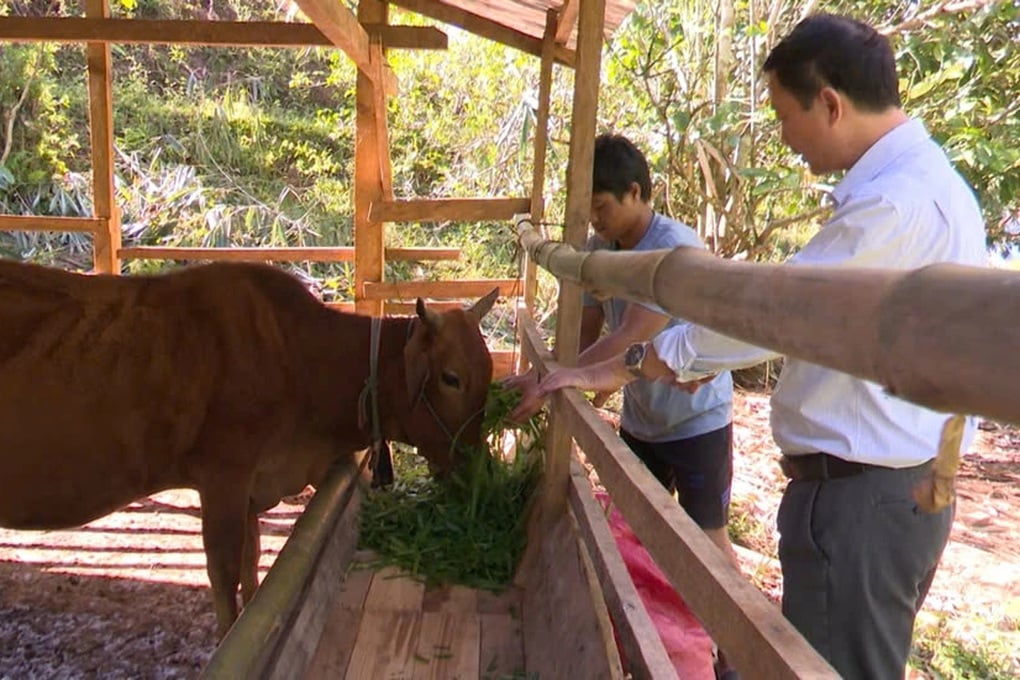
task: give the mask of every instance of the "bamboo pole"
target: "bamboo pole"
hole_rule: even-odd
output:
[[[585,285],[599,293],[657,304],[669,313],[741,340],[884,385],[893,394],[940,412],[976,414],[1020,425],[1020,364],[1015,353],[1020,345],[1020,327],[1010,321],[1020,317],[1020,273],[945,263],[907,270],[770,265],[725,260],[696,248],[635,252],[579,252],[567,245],[544,240],[525,218],[516,220],[521,242],[538,264],[559,277]]]

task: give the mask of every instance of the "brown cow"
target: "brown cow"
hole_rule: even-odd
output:
[[[195,488],[201,495],[203,540],[220,634],[236,619],[238,583],[246,604],[256,590],[259,547],[257,514],[320,480],[330,463],[370,444],[372,425],[359,417],[359,398],[369,374],[371,318],[334,311],[323,305],[295,278],[274,267],[245,264],[212,264],[152,277],[88,276],[0,260],[0,526],[17,529],[54,529],[80,525],[116,510],[141,497],[170,488]],[[435,313],[418,300],[418,316],[384,319],[380,326],[378,352],[378,408],[382,437],[415,445],[436,472],[447,472],[455,462],[453,438],[470,447],[480,441],[481,416],[492,375],[492,362],[478,325],[498,293],[494,291],[469,309]]]

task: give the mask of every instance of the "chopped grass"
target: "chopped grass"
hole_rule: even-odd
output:
[[[541,470],[543,415],[538,415],[522,427],[508,422],[506,417],[518,398],[496,382],[490,388],[483,427],[488,447],[468,453],[466,462],[446,481],[434,480],[419,474],[401,475],[391,489],[369,491],[362,508],[360,545],[378,553],[378,564],[399,567],[429,584],[458,584],[485,590],[499,590],[509,585],[527,540],[526,526],[528,505]]]

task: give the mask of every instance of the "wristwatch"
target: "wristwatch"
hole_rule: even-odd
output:
[[[638,342],[630,345],[627,349],[624,356],[624,364],[628,371],[636,377],[641,378],[645,377],[641,369],[648,352],[649,342]]]

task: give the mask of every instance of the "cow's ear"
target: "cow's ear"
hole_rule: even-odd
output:
[[[416,312],[419,318],[425,323],[426,327],[434,333],[438,333],[444,317],[426,306],[423,300],[419,297],[416,302]]]
[[[497,287],[474,303],[467,311],[475,317],[478,322],[490,311],[499,294],[499,289]]]

